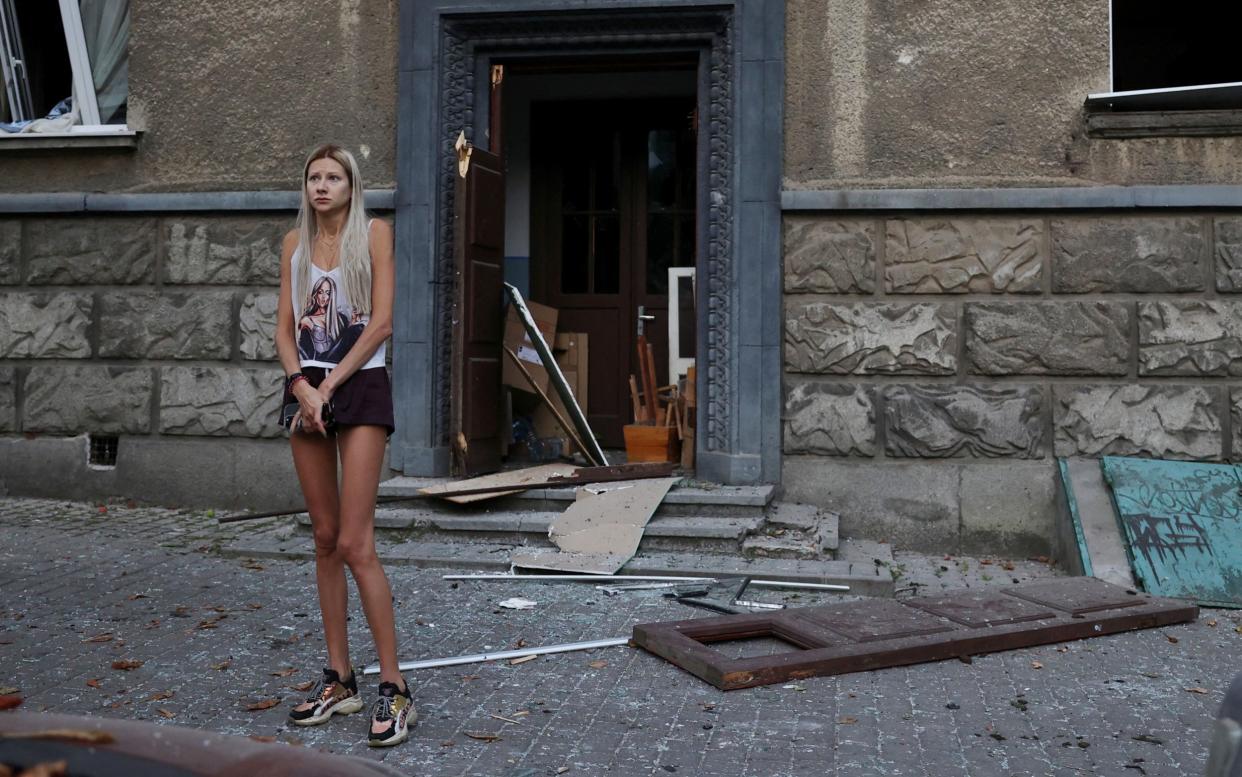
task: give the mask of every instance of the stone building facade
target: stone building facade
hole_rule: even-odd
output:
[[[433,336],[446,316],[434,242],[444,240],[437,176],[449,159],[443,131],[450,116],[486,146],[485,63],[505,45],[546,46],[549,57],[572,45],[705,38],[704,107],[727,107],[708,151],[729,161],[704,182],[706,202],[728,205],[734,260],[714,291],[734,312],[703,327],[730,341],[713,386],[729,432],[702,457],[717,481],[780,482],[787,498],[814,502],[841,512],[844,532],[929,550],[1046,551],[1057,508],[1056,457],[1119,454],[1224,461],[1242,445],[1242,130],[1236,111],[1103,113],[1083,107],[1088,94],[1110,91],[1110,1],[931,0],[736,0],[708,5],[660,0],[461,2],[445,0],[314,0],[289,9],[231,1],[186,7],[132,0],[129,125],[140,134],[127,145],[0,143],[0,476],[9,493],[120,494],[159,501],[275,506],[297,499],[286,453],[273,423],[279,378],[271,347],[279,239],[292,222],[292,188],[304,151],[323,138],[338,138],[358,154],[377,211],[397,225],[399,290],[393,354],[397,406],[418,433],[399,431],[389,455],[394,471],[442,475],[444,444],[431,410],[445,366]],[[122,448],[112,469],[87,464],[89,437],[118,436]],[[485,22],[498,14],[552,20],[539,31],[509,24],[507,44]]]

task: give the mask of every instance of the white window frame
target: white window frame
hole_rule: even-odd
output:
[[[77,0],[59,0],[63,31],[71,67],[73,103],[81,121],[64,132],[48,133],[37,133],[38,137],[133,134],[126,124],[101,124],[98,105],[79,7]],[[11,100],[15,90],[22,84],[16,80],[16,67],[25,70],[25,61],[11,61],[4,54],[8,51],[20,52],[20,39],[15,42],[1,41],[5,44],[0,56],[6,89]],[[8,2],[0,2],[0,36],[7,38],[6,30],[16,29],[16,20],[7,16]],[[0,141],[19,138],[28,139],[33,135],[21,133],[0,133]],[[42,117],[30,116],[35,119]]]

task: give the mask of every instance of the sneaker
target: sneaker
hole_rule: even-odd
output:
[[[348,714],[360,711],[364,707],[358,692],[353,670],[347,681],[342,681],[336,671],[325,667],[322,677],[312,690],[306,701],[291,710],[289,714],[289,721],[297,725],[308,726],[321,724],[327,721],[334,714]]]
[[[409,727],[415,723],[417,718],[408,684],[405,691],[400,691],[395,683],[381,682],[379,689],[379,697],[373,707],[371,724],[367,745],[374,747],[394,746],[408,739]]]

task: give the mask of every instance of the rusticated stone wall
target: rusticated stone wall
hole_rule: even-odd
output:
[[[133,436],[272,438],[281,434],[276,422],[282,380],[273,345],[281,239],[293,219],[279,216],[176,215],[161,216],[9,217],[0,219],[0,435],[68,437],[90,434]]]
[[[897,460],[928,459],[1049,459],[1055,456],[1139,455],[1214,461],[1242,454],[1242,215],[1229,213],[1153,212],[992,215],[891,215],[875,217],[788,213],[785,218],[785,392],[784,450],[787,455]]]

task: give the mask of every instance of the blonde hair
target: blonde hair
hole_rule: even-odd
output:
[[[302,259],[295,271],[294,285],[295,299],[303,300],[307,298],[314,241],[318,233],[318,223],[315,213],[311,207],[306,184],[311,163],[320,159],[332,159],[343,167],[351,186],[351,198],[339,244],[339,265],[341,269],[341,294],[355,314],[369,315],[371,308],[371,288],[372,278],[369,245],[368,221],[364,206],[363,184],[358,166],[352,154],[336,144],[324,144],[312,151],[305,161],[301,183],[300,206],[297,221],[298,243],[297,252]]]

